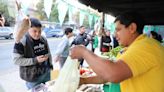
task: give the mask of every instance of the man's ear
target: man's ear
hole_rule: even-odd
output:
[[[129,27],[131,33],[135,33],[137,30],[137,25],[135,23],[131,23]]]

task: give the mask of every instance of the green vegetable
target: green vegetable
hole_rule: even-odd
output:
[[[120,49],[121,51],[123,47],[121,46],[117,46],[117,47],[112,49],[112,50],[109,51],[111,52],[107,52],[102,55],[107,56],[109,56],[107,57],[114,59],[112,58],[116,58],[117,55],[120,51]]]

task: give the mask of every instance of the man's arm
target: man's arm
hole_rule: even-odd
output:
[[[93,70],[94,72],[104,80],[110,82],[120,82],[130,77],[132,77],[132,72],[129,67],[124,61],[120,60],[119,60],[116,62],[112,62],[109,60],[103,59],[100,57],[99,57],[92,52],[88,50],[84,47],[80,46],[75,46],[71,51],[71,57],[74,58],[82,58],[80,57],[84,58]]]
[[[25,58],[24,55],[24,47],[22,43],[15,43],[14,47],[13,60],[16,65],[23,66],[27,66],[34,65],[38,62],[37,59],[38,58]]]
[[[84,45],[87,46],[89,44],[89,40],[87,39],[85,39]]]
[[[34,65],[38,62],[36,58],[25,58],[21,55],[17,53],[18,54],[14,53],[13,58],[14,64],[21,66],[27,66]]]
[[[89,43],[91,39],[91,38],[88,34],[84,33],[84,41],[83,45],[87,46]]]
[[[132,73],[130,69],[126,63],[121,60],[119,60],[116,62],[112,62],[108,60],[103,59],[97,56],[90,51],[86,50],[83,55],[83,58],[87,61],[90,66],[96,73],[98,75],[104,79],[105,81],[112,82],[120,82],[130,77],[132,77]]]
[[[108,81],[103,80],[101,77],[97,76],[92,76],[94,77],[81,78],[80,79],[80,85],[85,84],[103,84],[107,82]]]

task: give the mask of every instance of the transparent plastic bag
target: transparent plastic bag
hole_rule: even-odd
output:
[[[30,27],[30,23],[29,18],[21,11],[23,10],[19,10],[18,13],[18,15],[16,17],[16,23],[14,29],[14,40],[17,42],[19,42],[22,38],[29,28]]]
[[[0,92],[5,92],[2,86],[1,85],[0,83]]]
[[[69,57],[68,57],[64,65],[59,74],[59,76],[56,81],[54,85],[51,87],[50,91],[53,92],[75,92],[77,89],[79,84],[80,76],[78,68],[79,63],[77,62],[79,61],[75,61],[73,60]]]

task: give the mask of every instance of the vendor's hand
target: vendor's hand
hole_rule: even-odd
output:
[[[87,48],[82,45],[77,45],[73,47],[70,49],[70,57],[73,59],[78,59],[83,58],[83,55],[84,51],[88,50],[86,49]]]
[[[41,63],[48,60],[48,56],[42,55],[36,57],[38,62]]]
[[[83,85],[84,84],[85,84],[84,80],[86,80],[84,78],[80,78],[79,86]]]

